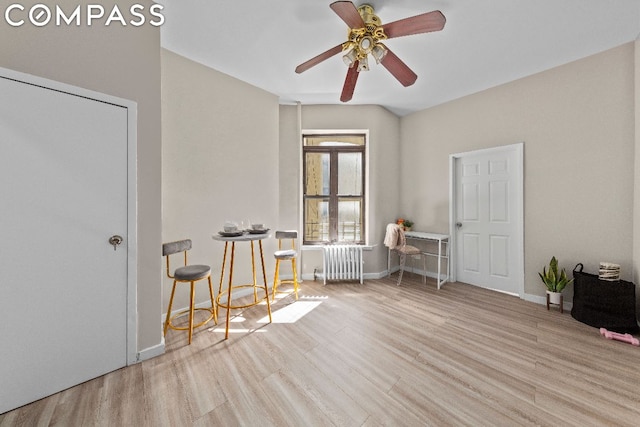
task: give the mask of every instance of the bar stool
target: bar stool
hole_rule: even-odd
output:
[[[189,330],[188,343],[192,342],[193,329],[202,326],[207,323],[213,318],[216,325],[217,323],[217,317],[211,279],[211,267],[207,265],[188,265],[187,255],[187,251],[192,248],[192,242],[189,238],[185,240],[162,244],[162,250],[163,254],[166,258],[166,268],[167,276],[173,280],[173,285],[165,322],[164,327],[164,337],[166,335],[168,328],[179,330]],[[190,304],[189,308],[171,316],[171,311],[177,282],[190,282]],[[211,308],[195,308],[195,282],[199,281],[207,278],[211,303]],[[180,252],[184,252],[184,266],[177,267],[172,275],[170,269],[170,256]],[[180,327],[174,326],[173,321],[176,317],[189,313],[189,327]],[[199,310],[206,311],[210,313],[207,319],[199,323],[194,325],[194,310]]]
[[[298,234],[297,230],[290,230],[286,231],[276,231],[275,236],[278,241],[278,250],[274,254],[276,262],[273,289],[273,295],[272,299],[275,300],[275,296],[277,292],[278,283],[283,284],[293,284],[293,288],[295,295],[297,301],[298,297],[298,284],[296,263],[297,255],[295,244]],[[293,275],[293,279],[281,280],[279,276],[280,261],[291,261]],[[282,249],[282,244],[284,239],[291,239],[291,249]]]

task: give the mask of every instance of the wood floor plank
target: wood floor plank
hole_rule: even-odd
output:
[[[370,414],[365,422],[374,425],[374,421],[381,425],[391,425],[401,419],[408,425],[420,425],[420,420],[407,412],[404,406],[387,393],[392,387],[380,387],[377,378],[386,367],[374,371],[360,372],[350,360],[345,360],[335,353],[326,349],[317,348],[305,354],[305,358],[314,371],[324,372],[341,391],[354,398],[355,405]]]
[[[389,425],[468,426],[490,425],[575,426],[595,425],[636,426],[640,417],[640,348],[602,338],[596,329],[576,321],[568,314],[514,297],[459,283],[449,283],[438,291],[432,278],[423,284],[421,276],[406,273],[400,286],[396,286],[396,276],[364,282],[302,283],[299,300],[282,293],[273,304],[274,323],[267,323],[265,304],[233,311],[230,340],[224,340],[225,309],[220,310],[221,323],[196,329],[191,346],[184,331],[168,331],[165,354],[87,382],[31,404],[0,415],[0,427],[67,425],[100,426],[124,425],[149,426],[385,426]]]

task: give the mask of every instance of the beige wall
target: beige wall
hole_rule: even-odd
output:
[[[600,260],[621,263],[623,278],[630,280],[632,273],[632,247],[634,168],[634,44],[627,44],[606,52],[405,117],[402,121],[402,211],[415,220],[418,228],[444,232],[448,231],[448,158],[450,154],[520,142],[524,142],[525,294],[544,295],[544,290],[537,274],[553,255],[559,258],[561,265],[571,272],[576,263],[583,262],[587,271],[596,272]]]
[[[160,32],[158,27],[147,25],[136,28],[114,24],[109,27],[96,24],[91,27],[56,27],[51,25],[39,28],[27,23],[21,27],[11,27],[2,19],[0,26],[0,67],[11,69],[111,95],[136,101],[138,106],[138,283],[138,349],[141,350],[158,345],[161,341],[161,330],[158,318],[160,307],[160,292],[158,284],[161,276],[160,237],[161,222],[160,209],[160,74]],[[58,0],[57,4],[65,10],[73,10],[76,5],[95,2],[72,0]],[[0,9],[4,12],[7,6],[15,2],[0,0]],[[107,1],[99,3],[110,11],[115,2]],[[131,2],[118,2],[127,11]],[[28,3],[22,2],[27,8],[36,2]],[[150,1],[139,1],[146,6]]]
[[[300,128],[299,117],[302,111],[303,106],[280,105],[279,110],[279,163],[280,167],[279,180],[279,199],[278,203],[279,217],[279,227],[283,229],[299,229],[300,225],[299,209],[301,188],[300,181],[301,147]]]
[[[385,225],[401,214],[399,207],[400,198],[399,185],[400,153],[400,119],[382,107],[369,105],[363,106],[306,105],[301,107],[301,127],[298,123],[298,110],[296,106],[281,106],[280,121],[280,154],[281,168],[284,172],[280,179],[280,205],[283,212],[286,206],[287,218],[280,218],[288,224],[294,224],[296,228],[300,228],[298,212],[300,204],[299,193],[301,143],[298,131],[299,126],[305,130],[336,130],[369,129],[369,156],[367,166],[369,173],[369,244],[376,245],[373,250],[364,254],[364,273],[379,273],[386,269],[386,249],[381,246],[384,237]],[[322,266],[322,259],[318,251],[305,251],[302,255],[302,267],[304,276],[312,274],[314,269]]]
[[[278,97],[164,49],[162,53],[162,196],[162,237],[165,242],[188,238],[192,239],[194,247],[190,254],[190,262],[211,264],[216,293],[225,244],[212,240],[211,235],[222,230],[225,220],[262,222],[272,229],[278,225],[278,122]],[[249,244],[238,244],[234,276],[238,283],[251,283],[251,270]],[[274,241],[270,239],[264,243],[268,283],[272,281]],[[183,287],[177,291],[173,309],[188,307],[188,294]],[[166,312],[171,289],[171,281],[164,277],[162,312]],[[198,301],[206,301],[207,293],[204,286],[198,286]]]

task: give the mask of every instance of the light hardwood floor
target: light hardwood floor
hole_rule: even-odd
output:
[[[640,425],[640,348],[601,338],[597,329],[575,321],[569,314],[508,296],[459,283],[447,284],[438,292],[432,279],[425,286],[417,275],[406,274],[400,287],[391,279],[339,284],[302,283],[299,302],[286,295],[273,304],[274,324],[261,323],[267,311],[264,305],[234,312],[231,339],[224,341],[224,326],[198,329],[189,347],[185,331],[168,331],[166,354],[117,371],[0,416],[0,426],[93,426],[311,426],[536,425],[547,426]]]

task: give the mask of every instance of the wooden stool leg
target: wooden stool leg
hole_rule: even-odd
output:
[[[275,298],[277,290],[277,285],[279,277],[279,266],[280,260],[276,258],[275,270],[273,286],[272,291],[272,300],[275,300]]]
[[[230,261],[229,276],[228,289],[227,304],[226,321],[225,340],[228,339],[230,322],[230,316],[232,295],[233,273],[234,264],[235,246],[235,242],[232,242],[231,249]]]
[[[213,293],[211,276],[210,276],[206,279],[208,279],[208,283],[212,308],[212,312],[214,320],[214,322],[217,326],[217,308],[215,302],[214,294]]]
[[[297,273],[296,262],[296,258],[292,258],[293,279],[293,281],[295,296],[296,300],[298,300],[298,284]]]
[[[226,260],[227,254],[228,242],[225,242],[223,258],[221,270],[218,292],[219,295],[222,291],[223,281],[224,277]]]
[[[268,287],[267,283],[266,272],[264,261],[264,256],[262,242],[260,239],[258,242],[259,243],[260,257],[261,262],[262,266],[263,280],[267,310],[269,319],[269,323],[272,323],[272,316],[270,303]]]
[[[190,282],[191,286],[190,308],[189,319],[189,332],[188,343],[191,344],[192,340],[193,331],[194,317],[195,292],[195,283],[196,282],[192,281]]]
[[[254,246],[254,242],[252,241],[250,242],[251,246],[251,257],[252,271],[253,285],[254,299],[254,303],[258,303],[257,288],[257,279],[255,261]]]
[[[546,304],[547,310],[549,310],[550,304],[550,297],[548,293],[546,295]]]

